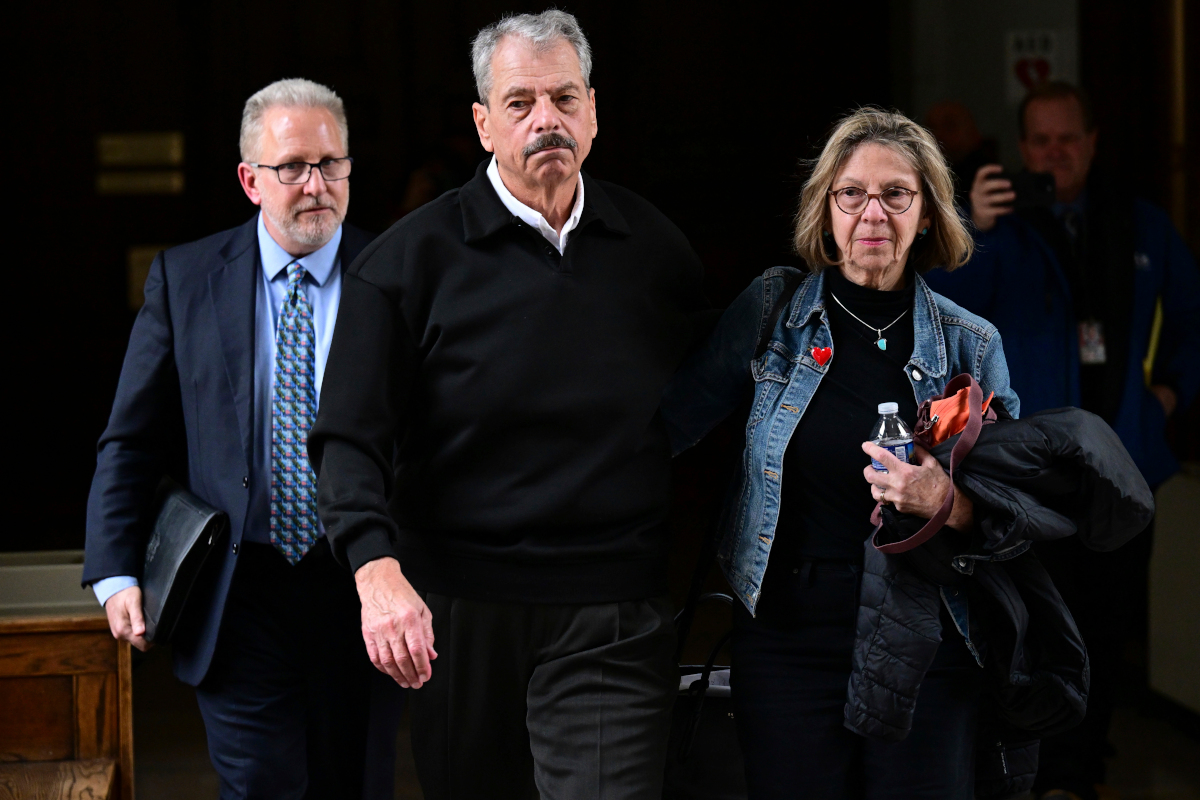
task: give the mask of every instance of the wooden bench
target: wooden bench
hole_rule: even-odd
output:
[[[134,800],[131,665],[130,645],[114,640],[98,605],[93,612],[70,614],[26,614],[0,617],[0,798],[117,798]]]

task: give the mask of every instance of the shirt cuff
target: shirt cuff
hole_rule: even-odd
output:
[[[125,589],[139,585],[138,580],[131,576],[115,576],[96,581],[92,586],[94,593],[102,607],[111,596]]]

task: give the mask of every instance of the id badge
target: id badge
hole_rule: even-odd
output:
[[[1081,365],[1101,365],[1106,363],[1106,350],[1102,322],[1094,320],[1079,322],[1079,348]]]

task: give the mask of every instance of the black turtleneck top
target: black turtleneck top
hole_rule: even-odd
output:
[[[836,267],[828,267],[825,276],[825,304],[831,331],[833,355],[828,369],[801,418],[786,449],[783,466],[781,509],[765,582],[771,583],[772,572],[791,571],[801,559],[861,560],[865,541],[873,529],[869,519],[875,503],[861,470],[871,461],[861,448],[878,416],[879,403],[898,402],[900,417],[912,428],[917,410],[914,392],[905,369],[914,348],[914,276],[909,272],[904,290],[876,291],[849,282]],[[876,346],[877,332],[856,319],[839,305],[835,297],[857,316],[880,329],[904,313],[904,317],[885,331],[886,351]]]

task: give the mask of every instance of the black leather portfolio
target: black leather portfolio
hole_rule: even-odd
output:
[[[167,477],[159,486],[156,495],[156,516],[152,535],[147,545],[141,583],[147,640],[161,644],[170,640],[198,577],[227,534],[229,526],[228,514],[211,506]]]

